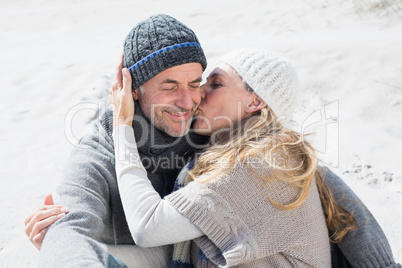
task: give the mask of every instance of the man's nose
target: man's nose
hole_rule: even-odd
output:
[[[204,100],[206,96],[206,91],[205,84],[200,87],[200,91],[201,99]]]
[[[194,105],[199,103],[199,90],[195,91],[196,92],[190,91],[188,87],[183,87],[178,91],[179,95],[176,101],[176,106],[186,110],[191,110],[194,106]],[[198,95],[198,103],[197,100],[197,96],[195,95]]]

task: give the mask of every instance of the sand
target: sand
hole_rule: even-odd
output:
[[[62,168],[77,137],[85,134],[98,106],[102,108],[110,86],[113,71],[125,36],[136,23],[152,14],[159,13],[169,14],[184,22],[197,33],[209,60],[209,71],[218,57],[233,48],[248,47],[270,49],[292,61],[298,71],[300,80],[300,107],[298,131],[317,133],[312,140],[320,152],[320,158],[345,180],[377,218],[388,238],[397,261],[402,262],[402,168],[401,164],[402,139],[402,8],[392,1],[317,1],[313,0],[295,1],[175,1],[130,1],[68,1],[22,0],[18,1],[0,1],[0,95],[3,126],[0,131],[0,174],[2,185],[0,192],[0,267],[36,267],[37,251],[25,236],[23,219],[42,203],[43,195],[54,190],[59,181]],[[388,2],[388,7],[380,6]]]

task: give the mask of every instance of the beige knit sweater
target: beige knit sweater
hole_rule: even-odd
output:
[[[295,187],[281,181],[265,181],[258,177],[244,164],[238,164],[233,170],[210,181],[204,182],[194,181],[165,198],[180,212],[200,228],[205,235],[194,240],[197,246],[202,249],[206,256],[221,267],[327,267],[331,266],[328,232],[316,185],[312,183],[308,196],[302,205],[291,211],[286,211],[278,209],[269,201],[268,196],[283,204],[287,204],[295,200],[298,191]],[[267,177],[272,177],[274,169],[266,167],[262,167],[253,169],[260,175]],[[186,176],[186,170],[182,170],[179,176]]]

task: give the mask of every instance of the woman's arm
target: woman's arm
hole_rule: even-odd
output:
[[[115,165],[118,185],[123,207],[131,234],[137,245],[144,247],[152,247],[175,243],[190,240],[203,235],[201,231],[167,202],[160,197],[153,187],[141,162],[138,151],[132,126],[132,122],[134,114],[134,107],[133,94],[131,90],[132,81],[131,76],[127,68],[123,68],[116,78],[118,80],[122,79],[123,83],[119,86],[112,86],[109,97],[111,102],[114,106],[113,113],[114,130],[113,134],[115,149]]]
[[[192,239],[204,235],[199,229],[165,200],[160,198],[159,194],[155,191],[151,183],[147,177],[147,173],[141,162],[136,145],[133,129],[126,125],[121,125],[114,130],[114,135],[116,163],[116,172],[121,199],[130,231],[136,244],[143,247],[152,247],[175,243]]]

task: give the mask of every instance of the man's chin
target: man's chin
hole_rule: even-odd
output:
[[[185,136],[187,133],[188,135],[189,129],[189,127],[187,130],[182,132],[170,131],[165,131],[168,135],[173,137],[177,137],[177,138]]]
[[[180,137],[184,136],[189,133],[190,127],[190,122],[189,122],[185,124],[187,125],[185,126],[184,126],[181,124],[180,123],[181,127],[173,128],[175,127],[169,126],[164,125],[161,130],[163,131],[170,136],[175,137]]]

